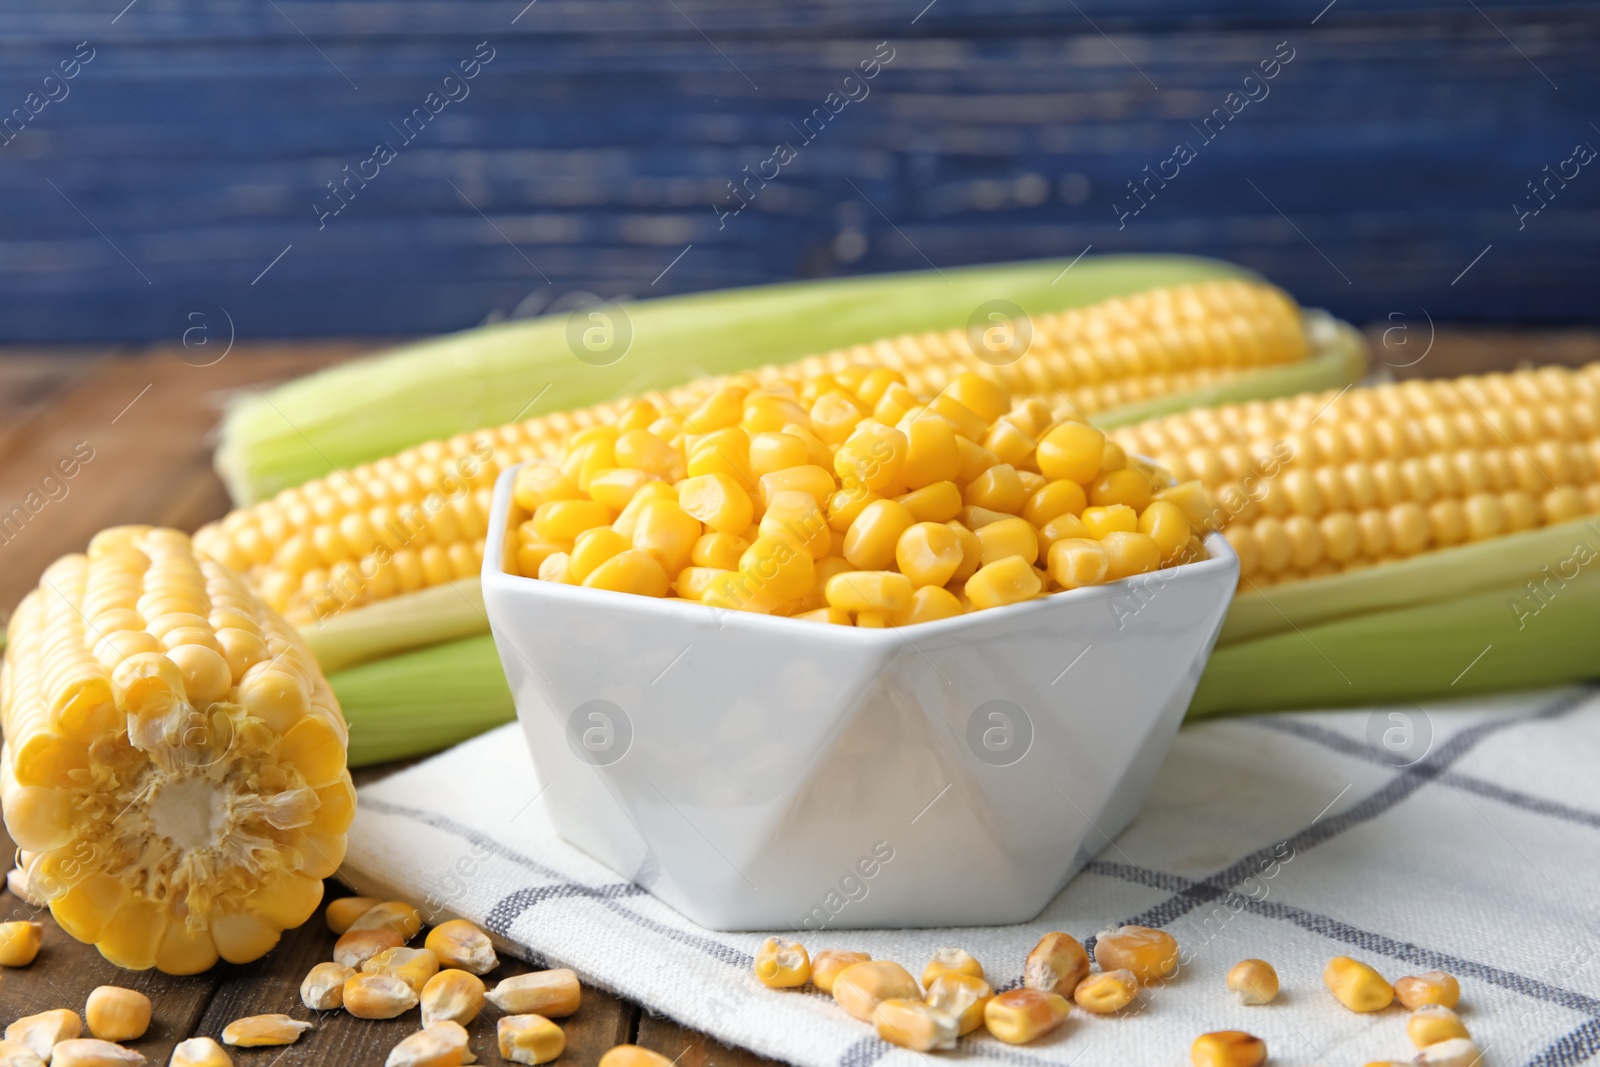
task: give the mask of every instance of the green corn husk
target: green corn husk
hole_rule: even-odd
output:
[[[1568,683],[1600,675],[1600,521],[1583,519],[1470,545],[1436,551],[1399,562],[1238,596],[1189,709],[1189,718],[1452,697],[1472,693]]]
[[[1224,262],[1181,256],[1131,255],[1023,262],[962,269],[829,279],[638,301],[624,306],[633,337],[624,357],[609,366],[594,366],[577,358],[568,343],[569,313],[487,326],[411,345],[325,370],[265,392],[242,393],[225,416],[215,462],[236,504],[248,504],[328,472],[389,456],[420,442],[685,382],[699,375],[730,373],[903,333],[964,327],[979,305],[991,299],[1008,299],[1030,314],[1044,314],[1156,287],[1221,278],[1258,278],[1252,272]]]

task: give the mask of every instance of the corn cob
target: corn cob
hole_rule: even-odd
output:
[[[47,902],[61,927],[122,967],[194,974],[220,957],[236,963],[256,959],[274,946],[281,930],[303,923],[320,902],[323,881],[339,864],[355,800],[345,760],[346,729],[338,705],[299,634],[255,597],[236,574],[193,551],[188,536],[172,530],[120,526],[97,534],[85,555],[67,555],[47,569],[38,588],[23,599],[11,620],[0,697],[5,743],[0,759],[0,794],[7,829],[21,848],[29,892]]]
[[[198,548],[248,575],[268,603],[302,628],[353,607],[475,576],[481,563],[488,501],[495,476],[512,463],[554,456],[572,434],[599,425],[651,430],[661,440],[739,419],[744,390],[787,384],[807,407],[835,385],[867,389],[880,420],[893,424],[922,398],[936,394],[961,373],[978,373],[1023,399],[1034,398],[1093,414],[1121,403],[1205,387],[1260,367],[1305,361],[1308,346],[1299,311],[1285,295],[1269,286],[1243,281],[1216,281],[1157,290],[1037,318],[1030,352],[1012,363],[995,367],[974,355],[966,333],[958,330],[898,337],[731,377],[704,379],[648,397],[617,401],[425,444],[385,460],[327,476],[232,514],[195,534]],[[878,380],[874,365],[895,372]],[[747,425],[765,416],[744,414]]]
[[[1000,298],[1035,315],[1162,286],[1253,275],[1226,263],[1187,256],[1090,257],[1079,262],[1044,260],[951,270],[822,280],[639,301],[483,327],[320,372],[259,395],[245,395],[232,406],[223,426],[216,464],[237,503],[251,503],[324,474],[388,456],[424,441],[548,412],[577,409],[599,400],[673,385],[696,377],[725,374],[907,331],[964,327],[976,308]],[[597,353],[587,331],[599,329]]]

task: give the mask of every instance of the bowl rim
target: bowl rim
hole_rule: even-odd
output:
[[[486,592],[492,588],[513,595],[544,599],[554,604],[587,603],[667,621],[684,622],[720,618],[719,628],[730,625],[761,633],[774,626],[777,633],[792,635],[807,634],[860,646],[864,641],[885,644],[909,641],[908,633],[937,638],[971,629],[1122,595],[1127,589],[1148,584],[1153,575],[1168,575],[1167,580],[1200,580],[1231,570],[1237,574],[1238,558],[1227,539],[1214,531],[1204,538],[1209,558],[1097,585],[1061,591],[1014,604],[921,623],[879,629],[805,623],[789,617],[732,609],[715,609],[674,598],[662,598],[548,582],[511,573],[502,566],[516,474],[529,460],[502,470],[495,483],[480,577]]]

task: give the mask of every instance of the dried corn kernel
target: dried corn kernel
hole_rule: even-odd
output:
[[[1010,1044],[1026,1044],[1054,1030],[1067,1020],[1070,1010],[1070,1002],[1059,994],[1032,989],[1023,988],[1008,991],[991,998],[985,1008],[985,1023],[989,1032],[1000,1041]]]
[[[890,1043],[921,1052],[954,1048],[958,1036],[957,1021],[955,1017],[920,1000],[904,998],[890,998],[879,1002],[873,1013],[872,1021],[879,1036]]]
[[[1077,939],[1066,933],[1052,932],[1045,935],[1030,952],[1024,963],[1023,984],[1025,988],[1070,995],[1091,970],[1087,952]]]
[[[85,1018],[89,1031],[94,1037],[113,1042],[134,1040],[144,1035],[150,1025],[152,1006],[148,997],[134,990],[113,986],[99,986],[88,995],[85,1008]]]
[[[1191,1048],[1191,1061],[1194,1067],[1259,1067],[1267,1058],[1266,1045],[1261,1039],[1240,1031],[1221,1031],[1202,1035],[1196,1039]]]
[[[460,969],[443,969],[426,983],[420,994],[421,1017],[424,1027],[443,1021],[452,1021],[465,1026],[478,1016],[485,1000],[485,985],[478,976]]]
[[[438,956],[428,948],[416,949],[405,947],[398,947],[385,950],[366,960],[361,967],[363,973],[389,975],[403,980],[419,994],[428,981],[437,974],[440,968]]]
[[[1121,1010],[1131,1003],[1137,993],[1138,983],[1132,972],[1125,970],[1113,970],[1094,973],[1082,979],[1073,990],[1073,1000],[1079,1007],[1096,1014],[1111,1014]]]
[[[175,1046],[168,1067],[233,1067],[233,1060],[223,1048],[209,1037],[196,1037],[184,1040]]]
[[[325,921],[329,930],[336,935],[343,935],[355,921],[382,902],[376,898],[358,897],[344,897],[332,901],[325,907]]]
[[[351,967],[335,962],[323,962],[313,967],[302,982],[300,988],[300,996],[303,1004],[313,1010],[323,1011],[340,1009],[343,1004],[343,984],[356,973]]]
[[[958,1035],[966,1035],[984,1024],[984,1013],[987,1003],[995,994],[987,981],[970,973],[944,972],[927,984],[925,1003],[956,1018]]]
[[[533,972],[505,979],[486,994],[487,999],[503,1011],[515,1015],[532,1015],[556,1018],[570,1015],[577,1011],[581,1002],[581,988],[574,972],[563,968]]]
[[[831,993],[835,978],[847,968],[857,963],[870,961],[871,955],[861,952],[834,950],[824,950],[817,953],[811,962],[811,980],[813,985],[822,992]]]
[[[242,1047],[282,1046],[294,1043],[306,1031],[312,1028],[312,1023],[293,1019],[285,1014],[265,1014],[234,1020],[225,1027],[222,1034],[222,1042],[227,1045]]]
[[[1453,1009],[1459,1001],[1460,991],[1458,981],[1450,974],[1438,970],[1415,976],[1407,976],[1395,981],[1394,986],[1396,998],[1409,1010],[1415,1010],[1427,1005],[1438,1005]]]
[[[1407,1035],[1417,1049],[1424,1049],[1448,1040],[1459,1038],[1471,1038],[1469,1033],[1457,1014],[1452,1009],[1439,1005],[1423,1005],[1412,1012],[1406,1022]]]
[[[1358,1012],[1375,1012],[1388,1007],[1394,1000],[1394,989],[1377,971],[1365,964],[1345,956],[1331,958],[1323,972],[1324,983],[1342,1004],[1351,1010]]]
[[[394,1018],[416,1006],[419,998],[415,989],[406,980],[386,974],[358,973],[347,979],[342,990],[343,1007],[350,1015],[365,1019],[385,1019]]]
[[[104,1040],[92,1039],[73,1039],[61,1042],[52,1049],[50,1063],[55,1067],[134,1067],[145,1064],[147,1060],[141,1053]]]
[[[1104,931],[1097,935],[1094,953],[1095,960],[1103,970],[1125,969],[1131,972],[1141,984],[1170,976],[1178,967],[1178,946],[1172,935],[1160,930],[1141,926],[1129,925]]]
[[[39,923],[28,921],[0,922],[0,967],[26,967],[34,961],[41,946],[43,926]]]
[[[452,1021],[445,1021],[429,1025],[405,1038],[393,1047],[385,1061],[385,1067],[458,1067],[472,1059],[468,1045],[469,1035],[462,1025]]]
[[[658,1053],[635,1045],[623,1044],[612,1048],[601,1056],[598,1067],[672,1067],[673,1061]]]
[[[1413,1062],[1430,1067],[1482,1067],[1482,1054],[1471,1040],[1463,1038],[1454,1038],[1427,1047],[1419,1053]]]
[[[367,930],[390,930],[400,935],[403,941],[415,936],[420,931],[422,924],[420,913],[410,904],[399,901],[391,901],[380,904],[369,910],[351,923],[346,932],[355,932]]]
[[[430,930],[425,940],[425,947],[435,953],[442,967],[463,970],[475,975],[486,974],[500,964],[491,941],[483,931],[469,921],[457,919],[445,922]]]
[[[845,1011],[853,1017],[865,1022],[872,1021],[873,1013],[880,1002],[890,999],[916,999],[922,994],[913,977],[897,963],[876,960],[856,963],[834,976],[831,992],[834,998]]]
[[[755,955],[754,970],[757,977],[763,984],[771,988],[792,988],[804,985],[811,980],[811,962],[804,946],[799,943],[769,936],[760,946]]]
[[[519,1014],[502,1017],[497,1023],[497,1035],[500,1055],[507,1061],[520,1064],[541,1064],[556,1059],[565,1049],[565,1035],[559,1026],[550,1020],[537,1014]]]
[[[359,968],[369,959],[381,952],[403,945],[406,938],[392,929],[370,929],[366,930],[349,930],[337,940],[334,950],[334,962],[353,968]]]
[[[984,971],[978,960],[965,950],[957,947],[945,947],[935,950],[920,979],[924,988],[930,987],[935,979],[944,974],[962,974],[980,978],[984,978]]]
[[[1277,997],[1280,987],[1279,978],[1274,968],[1265,961],[1251,958],[1241,961],[1230,969],[1226,977],[1227,987],[1236,994],[1241,1004],[1250,1005],[1268,1004]]]
[[[66,1009],[54,1009],[20,1018],[7,1025],[3,1038],[24,1045],[42,1060],[48,1061],[53,1047],[64,1041],[77,1038],[82,1031],[82,1021],[76,1012]]]

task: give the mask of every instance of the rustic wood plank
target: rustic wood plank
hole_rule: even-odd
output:
[[[665,1017],[642,1011],[639,1021],[635,1043],[675,1060],[679,1067],[767,1067],[775,1062],[745,1050],[725,1045],[706,1035],[685,1028]]]

